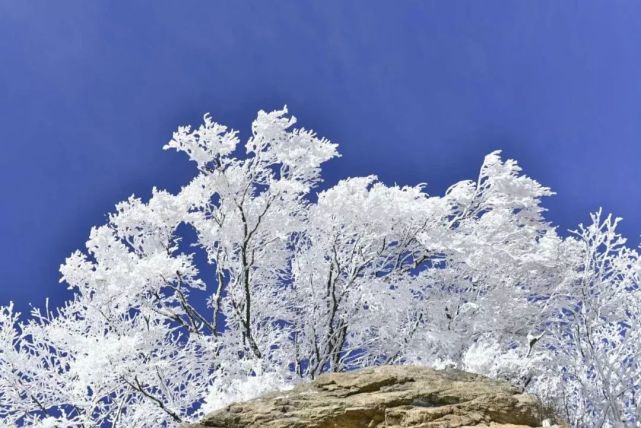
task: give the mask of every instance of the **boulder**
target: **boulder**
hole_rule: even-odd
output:
[[[506,383],[456,370],[437,370],[414,366],[388,366],[362,369],[352,372],[326,374],[309,383],[299,384],[289,391],[275,392],[247,402],[235,403],[204,417],[200,423],[189,425],[190,428],[214,427],[219,428],[253,427],[270,428],[327,428],[422,427],[426,428],[485,427],[508,428],[549,426],[543,407],[535,397],[523,393]]]

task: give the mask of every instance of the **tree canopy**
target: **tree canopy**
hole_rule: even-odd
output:
[[[281,388],[325,373],[381,364],[415,364],[458,368],[508,380],[545,400],[576,427],[633,425],[641,419],[641,346],[641,260],[616,231],[619,220],[599,211],[591,215],[591,223],[562,235],[544,217],[542,199],[554,193],[523,173],[515,160],[503,160],[499,151],[486,155],[476,179],[453,184],[442,196],[429,195],[423,186],[387,186],[374,176],[347,178],[318,193],[322,164],[339,155],[335,144],[296,124],[286,109],[259,113],[243,148],[236,133],[207,116],[197,129],[182,125],[164,148],[183,152],[195,163],[199,173],[175,195],[155,188],[148,202],[133,196],[117,205],[105,224],[92,228],[85,250],[72,253],[61,267],[62,280],[75,294],[63,307],[34,309],[28,320],[21,321],[11,305],[0,308],[0,421],[7,426],[160,426],[198,419],[203,413],[272,388]]]

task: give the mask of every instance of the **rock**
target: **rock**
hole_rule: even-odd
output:
[[[190,428],[214,427],[219,428],[259,427],[266,428],[347,428],[402,427],[447,428],[465,427],[506,428],[552,426],[544,423],[543,407],[533,396],[521,393],[508,384],[457,370],[446,370],[440,371],[414,366],[380,366],[352,372],[327,374],[310,383],[301,384],[286,392],[271,393],[251,401],[233,404],[206,416],[200,423],[189,425]]]

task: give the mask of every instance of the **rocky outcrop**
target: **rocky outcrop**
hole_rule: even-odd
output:
[[[533,396],[522,393],[505,383],[490,380],[484,377],[455,370],[440,371],[414,366],[381,366],[348,373],[327,374],[310,383],[298,385],[290,391],[273,393],[248,402],[234,404],[208,415],[198,424],[190,425],[191,428],[215,427],[220,428],[253,427],[276,428],[327,428],[422,427],[426,428],[487,427],[505,428],[549,426],[544,420],[542,406]]]

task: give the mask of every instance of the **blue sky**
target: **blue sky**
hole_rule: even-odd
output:
[[[327,185],[347,176],[376,174],[387,183],[412,184],[427,181],[429,193],[440,194],[456,180],[474,177],[485,154],[497,148],[519,160],[527,173],[559,193],[546,201],[550,219],[563,231],[588,218],[588,212],[600,206],[624,218],[622,230],[637,246],[641,225],[641,3],[633,1],[392,1],[156,2],[18,1],[0,0],[0,183],[2,194],[0,217],[0,305],[14,299],[19,309],[42,304],[46,295],[60,303],[65,290],[58,282],[58,266],[72,250],[83,247],[92,224],[102,224],[115,203],[133,194],[148,196],[153,185],[175,191],[195,173],[183,156],[160,150],[178,124],[198,124],[204,112],[246,134],[257,110],[288,106],[302,124],[339,143],[343,157],[328,164],[325,171]]]

